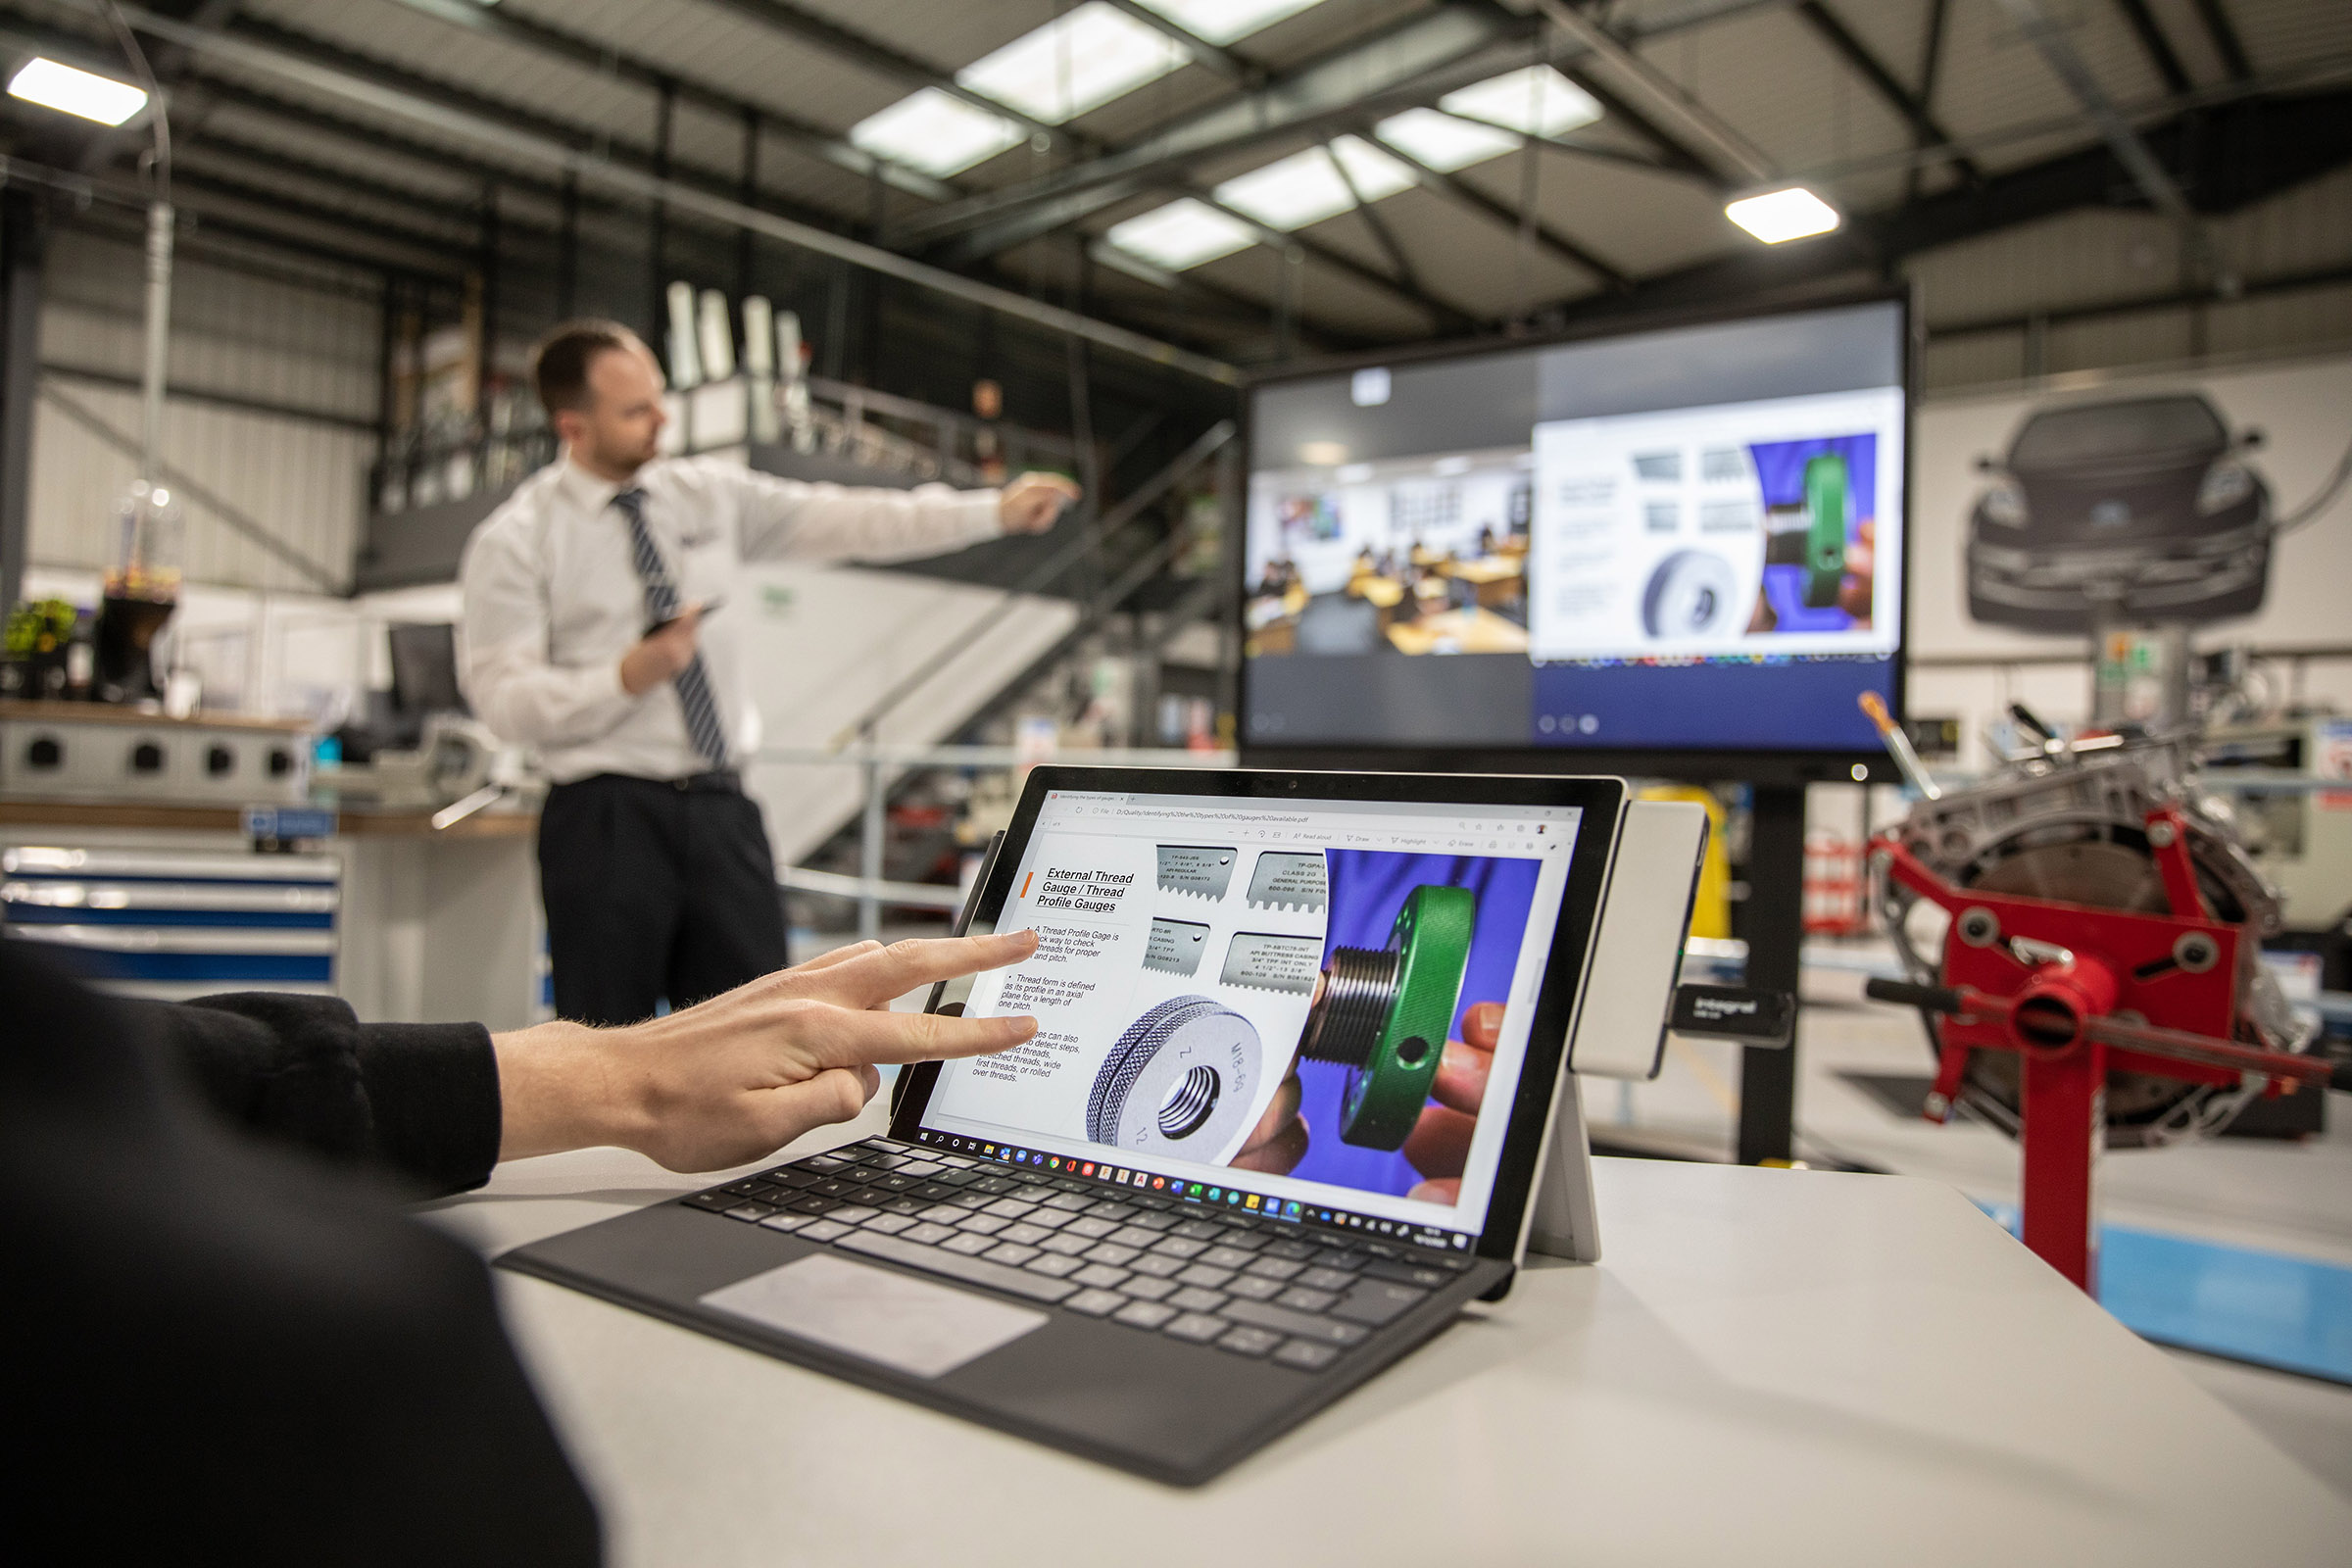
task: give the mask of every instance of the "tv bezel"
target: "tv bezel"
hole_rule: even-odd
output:
[[[1764,305],[1702,307],[1615,316],[1549,334],[1473,343],[1443,343],[1327,357],[1250,375],[1239,389],[1240,473],[1236,537],[1228,555],[1230,621],[1246,649],[1249,492],[1254,455],[1256,393],[1273,385],[1348,373],[1361,368],[1432,364],[1500,353],[1519,353],[1687,327],[1729,323],[1891,303],[1899,312],[1904,438],[1898,591],[1903,612],[1893,661],[1890,709],[1899,721],[1907,711],[1908,645],[1912,630],[1912,558],[1920,317],[1911,287],[1894,285],[1802,297]],[[1884,750],[1592,748],[1577,746],[1453,746],[1419,743],[1254,743],[1248,734],[1250,679],[1253,659],[1244,652],[1236,673],[1236,731],[1241,766],[1253,768],[1641,775],[1700,782],[1723,781],[1780,784],[1831,781],[1900,782],[1900,775]]]

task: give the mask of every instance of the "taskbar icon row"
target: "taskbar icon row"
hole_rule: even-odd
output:
[[[916,1141],[947,1152],[1001,1161],[1082,1183],[1125,1188],[1170,1200],[1288,1223],[1308,1223],[1379,1236],[1418,1246],[1467,1251],[1473,1239],[1467,1234],[1270,1196],[1220,1183],[1209,1183],[1060,1153],[1051,1152],[926,1129],[916,1134]]]

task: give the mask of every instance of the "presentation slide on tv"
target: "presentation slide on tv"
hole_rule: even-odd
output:
[[[1532,659],[1558,661],[1737,656],[1890,654],[1899,641],[1897,580],[1880,593],[1874,561],[1898,552],[1903,400],[1895,388],[1541,423],[1535,429],[1535,505],[1530,567],[1529,652]]]
[[[971,1014],[1034,1013],[1041,1032],[1014,1052],[945,1066],[923,1118],[928,1127],[1067,1152],[1117,1151],[1139,1166],[1171,1174],[1244,1169],[1268,1194],[1359,1206],[1385,1197],[1395,1216],[1478,1231],[1575,837],[1573,810],[1476,823],[1422,819],[1403,828],[1384,819],[1295,810],[1285,826],[1257,808],[1223,824],[1215,811],[1177,816],[1093,813],[1064,804],[1060,822],[1037,830],[998,928],[1037,930],[1041,946],[1027,962],[979,977],[965,1005]]]

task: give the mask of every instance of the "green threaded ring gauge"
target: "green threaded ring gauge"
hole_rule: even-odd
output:
[[[1303,1056],[1343,1064],[1349,1070],[1343,1097],[1341,1139],[1351,1145],[1391,1151],[1401,1149],[1417,1122],[1440,1065],[1464,979],[1477,904],[1468,888],[1422,884],[1406,896],[1384,951],[1334,947],[1300,1045]]]
[[[1805,500],[1809,522],[1806,549],[1806,576],[1803,597],[1806,607],[1819,609],[1836,605],[1844,575],[1848,533],[1849,478],[1846,460],[1834,454],[1809,458],[1803,470]]]
[[[1102,1060],[1090,1093],[1086,1118],[1089,1141],[1141,1152],[1160,1152],[1207,1162],[1226,1158],[1247,1133],[1259,1076],[1260,1041],[1252,1023],[1207,997],[1188,996],[1159,1003],[1132,1023]]]

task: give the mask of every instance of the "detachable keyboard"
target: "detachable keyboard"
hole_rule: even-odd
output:
[[[919,1149],[878,1137],[679,1200],[683,1203],[818,1243],[1080,1314],[1308,1371],[1321,1371],[1466,1268],[1468,1260],[1431,1250],[1222,1210],[1169,1197],[1119,1192],[1099,1184]]]

